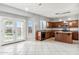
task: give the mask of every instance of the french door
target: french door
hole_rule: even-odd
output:
[[[1,21],[1,32],[2,36],[1,34],[2,38],[1,41],[3,46],[3,44],[6,44],[11,43],[19,41],[24,40],[24,29],[23,24],[24,26],[24,21],[11,19],[9,18],[10,19],[6,18],[3,18]]]

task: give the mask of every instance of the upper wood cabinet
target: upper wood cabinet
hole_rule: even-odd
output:
[[[78,29],[79,21],[77,20],[71,20],[73,21],[68,21],[68,26],[69,28],[73,28],[77,27]]]
[[[47,27],[50,28],[62,27],[64,24],[63,22],[48,22]]]
[[[59,28],[64,26],[64,22],[62,21],[60,22],[47,22],[47,28]],[[70,20],[72,21],[67,21],[69,29],[70,28],[78,28],[79,24],[79,20]]]

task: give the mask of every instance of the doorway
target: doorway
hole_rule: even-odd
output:
[[[25,36],[23,35],[25,35],[24,31],[25,27],[24,28],[25,23],[24,20],[22,20],[11,18],[4,18],[4,17],[0,20],[1,24],[0,22],[1,27],[0,25],[1,29],[1,45],[12,43],[17,42],[24,40],[25,40]]]
[[[29,41],[34,41],[35,39],[35,28],[34,21],[32,20],[28,20],[28,21],[27,25],[28,23],[27,29],[27,37]]]

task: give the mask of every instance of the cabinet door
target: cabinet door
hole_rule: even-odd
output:
[[[64,34],[63,35],[63,40],[62,41],[66,43],[73,43],[72,36],[72,34],[70,33],[66,33]]]
[[[60,41],[61,41],[61,35],[63,35],[57,32],[55,34],[55,40]]]
[[[48,22],[48,28],[54,28],[61,27],[65,24],[62,22]]]
[[[68,26],[71,28],[77,27],[78,29],[78,23],[79,21],[77,20],[71,20],[73,21],[68,21]]]
[[[78,32],[72,32],[72,39],[74,40],[78,40]]]
[[[38,40],[41,40],[41,32],[38,32]]]
[[[35,37],[37,41],[38,39],[38,32],[36,32],[36,36]]]

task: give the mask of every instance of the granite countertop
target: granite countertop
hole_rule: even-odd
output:
[[[56,31],[59,33],[73,33],[70,31]]]
[[[68,31],[64,31],[63,28],[53,28],[49,29],[39,30],[36,31],[47,32],[45,31],[55,30],[67,32],[69,31],[74,32],[79,32],[79,28],[68,28]]]
[[[46,30],[36,30],[42,32],[46,32]]]

